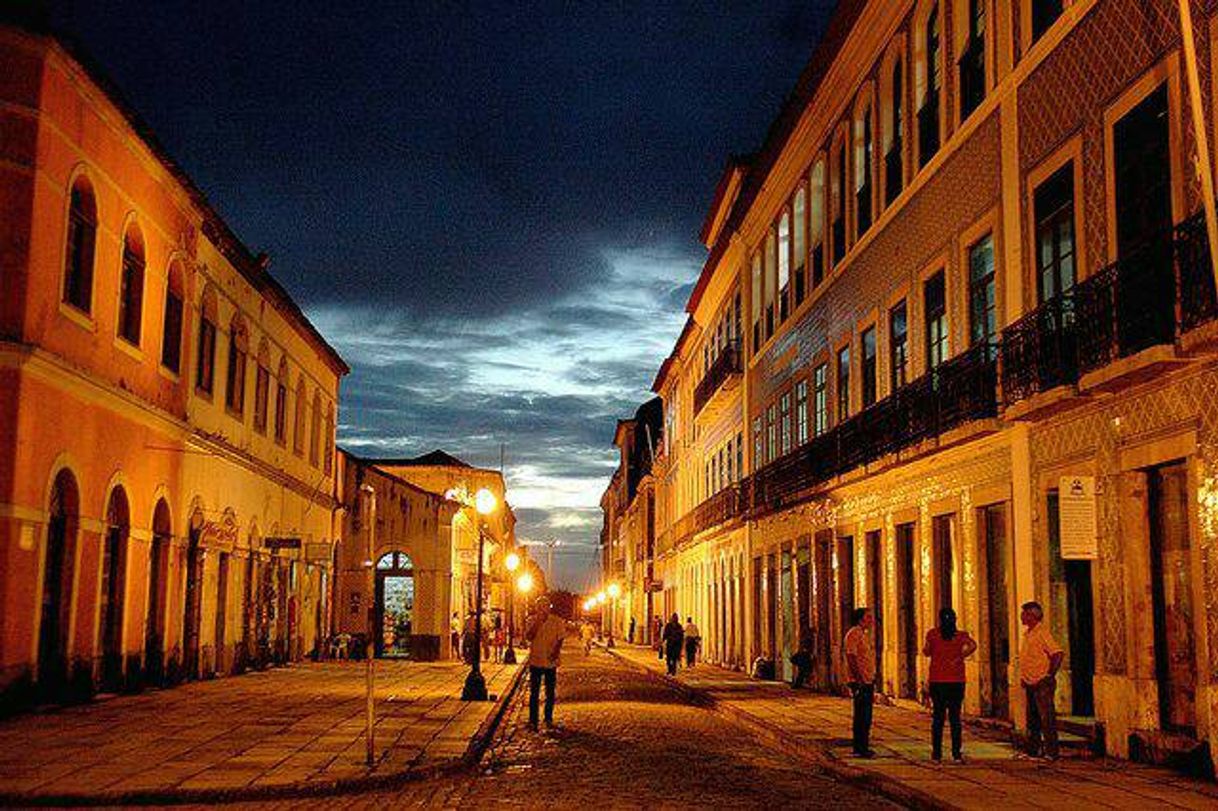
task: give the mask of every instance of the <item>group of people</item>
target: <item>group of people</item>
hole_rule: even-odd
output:
[[[697,625],[693,622],[692,617],[687,617],[686,624],[682,627],[678,612],[673,612],[668,622],[664,624],[659,617],[655,618],[657,657],[666,661],[668,675],[675,676],[683,652],[684,653],[686,669],[694,667],[701,646],[701,636]]]
[[[501,613],[484,611],[482,615],[481,644],[481,661],[490,661],[501,662],[507,642],[507,631]],[[471,610],[467,614],[465,621],[461,621],[458,612],[453,612],[450,631],[453,657],[461,660],[468,664],[472,663],[473,655],[476,646],[478,620],[476,612]]]
[[[1021,606],[1021,622],[1026,629],[1020,652],[1020,679],[1025,693],[1027,713],[1028,749],[1017,756],[1052,761],[1059,757],[1055,709],[1056,675],[1063,662],[1064,652],[1045,624],[1043,607],[1032,600]],[[965,661],[976,652],[978,645],[969,634],[957,627],[957,615],[953,609],[946,607],[940,610],[936,627],[928,631],[922,651],[930,660],[928,684],[932,708],[932,760],[942,761],[942,743],[945,721],[950,725],[951,755],[956,762],[963,762],[961,711],[966,685]],[[872,634],[876,622],[870,608],[860,607],[853,612],[852,624],[843,641],[843,651],[853,703],[852,711],[853,727],[852,745],[855,756],[865,758],[875,757],[870,740],[875,691],[876,649]],[[812,664],[810,638],[792,658],[797,670],[792,686],[798,687],[806,680]]]

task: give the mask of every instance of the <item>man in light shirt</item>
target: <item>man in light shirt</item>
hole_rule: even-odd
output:
[[[686,668],[692,668],[695,663],[698,649],[700,642],[700,632],[697,625],[693,621],[690,615],[684,628],[684,640],[686,664]]]
[[[545,681],[545,723],[547,728],[553,728],[553,710],[555,701],[556,673],[567,628],[565,622],[552,611],[548,597],[539,597],[535,605],[536,612],[525,635],[530,644],[528,659],[530,686],[529,727],[535,732],[538,727],[538,707],[541,682]]]
[[[874,701],[875,659],[875,643],[872,636],[874,617],[869,608],[859,607],[854,610],[852,618],[853,624],[843,640],[843,645],[847,668],[848,682],[853,698],[853,751],[856,757],[870,758],[876,755],[869,745]]]
[[[1056,675],[1064,660],[1063,649],[1050,633],[1043,621],[1044,617],[1043,609],[1039,603],[1033,601],[1022,604],[1021,621],[1026,630],[1020,651],[1020,678],[1025,691],[1029,740],[1029,752],[1024,756],[1041,757],[1052,762],[1058,757],[1058,743],[1054,702],[1056,687]]]

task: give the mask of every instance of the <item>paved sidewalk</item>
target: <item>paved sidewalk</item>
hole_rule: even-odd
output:
[[[709,665],[698,665],[691,670],[680,670],[676,681],[693,696],[708,701],[715,710],[765,734],[782,745],[798,747],[801,753],[843,776],[871,786],[893,798],[915,805],[967,808],[1044,809],[1179,807],[1201,809],[1218,807],[1218,785],[1184,777],[1174,772],[1112,759],[1064,758],[1053,764],[1016,760],[1007,736],[965,725],[965,764],[935,764],[930,759],[930,714],[905,707],[875,706],[872,743],[879,756],[874,761],[851,758],[851,707],[848,699],[805,691],[794,691],[783,682],[757,682],[743,674]],[[619,656],[662,677],[665,668],[651,648],[623,645],[614,650]]]
[[[377,779],[412,772],[428,773],[464,761],[472,740],[487,728],[514,682],[518,666],[484,665],[489,691],[502,701],[469,703],[458,700],[468,668],[457,662],[421,663],[382,660],[377,662],[376,744],[379,762],[370,770],[365,764],[364,663],[356,662],[311,663],[94,702],[86,705],[18,717],[0,725],[0,804],[33,801],[216,799],[274,793],[295,787],[311,790],[364,779]]]

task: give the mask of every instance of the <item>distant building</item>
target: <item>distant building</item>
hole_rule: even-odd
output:
[[[0,88],[0,485],[0,702],[12,708],[35,692],[47,700],[232,673],[254,666],[297,659],[317,649],[327,633],[333,545],[337,537],[334,441],[339,382],[349,369],[267,271],[267,261],[245,247],[95,68],[52,37],[0,25],[0,59],[7,77]]]

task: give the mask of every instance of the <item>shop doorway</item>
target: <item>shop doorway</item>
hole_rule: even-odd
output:
[[[918,691],[917,678],[917,658],[919,651],[917,635],[917,618],[915,594],[915,562],[916,558],[915,539],[915,524],[909,523],[896,526],[895,545],[897,576],[898,696],[916,700]]]
[[[937,624],[939,611],[943,608],[953,608],[953,561],[952,538],[954,514],[935,516],[932,520],[932,555],[934,576],[935,614],[933,621]]]
[[[124,490],[117,486],[111,494],[107,510],[105,534],[103,540],[100,603],[99,645],[102,655],[101,690],[109,692],[120,690],[123,686],[123,628],[125,616],[126,562],[130,529],[129,505]]]
[[[196,679],[199,674],[199,655],[201,612],[201,590],[203,570],[203,555],[200,545],[202,521],[201,515],[196,514],[189,532],[186,553],[185,580],[185,592],[183,604],[183,663],[185,679]]]
[[[1063,667],[1070,684],[1070,713],[1075,716],[1090,717],[1095,715],[1093,679],[1095,671],[1094,618],[1091,563],[1086,560],[1064,560],[1061,555],[1058,490],[1050,490],[1047,499],[1049,531],[1050,605],[1050,628],[1055,637],[1063,642],[1067,657]]]
[[[43,572],[41,613],[40,617],[37,678],[40,692],[47,698],[55,697],[67,682],[67,651],[72,600],[77,529],[79,524],[79,493],[75,479],[69,471],[63,469],[57,476],[51,490]]]
[[[154,684],[158,683],[164,678],[164,664],[163,660],[166,595],[171,528],[170,512],[164,499],[158,501],[154,513],[152,527],[153,531],[149,559],[149,593],[145,629],[144,671],[146,680]]]
[[[383,555],[376,563],[376,628],[380,630],[374,643],[377,657],[409,657],[413,621],[413,613],[415,598],[415,586],[413,564],[408,555],[397,550]]]
[[[813,593],[815,609],[815,625],[816,675],[820,689],[827,689],[832,685],[836,667],[833,656],[831,607],[833,586],[832,582],[831,547],[833,536],[829,530],[817,535],[815,544],[813,566]]]
[[[837,567],[836,571],[839,612],[839,629],[840,637],[843,641],[846,634],[853,622],[853,615],[856,605],[854,581],[854,540],[852,536],[840,536],[837,540]]]
[[[877,530],[865,533],[867,564],[867,599],[875,620],[874,630],[876,667],[875,683],[882,692],[884,685],[883,654],[884,644],[884,612],[882,540],[881,532]]]
[[[984,541],[985,591],[984,615],[986,619],[984,634],[988,650],[985,663],[988,667],[987,689],[982,690],[982,713],[989,717],[1010,718],[1009,685],[1010,642],[1009,584],[1005,511],[1004,504],[986,506],[979,510],[980,527]]]
[[[1193,735],[1196,729],[1196,647],[1188,517],[1187,466],[1183,461],[1148,470],[1150,521],[1150,551],[1154,628],[1154,646],[1162,729]]]

